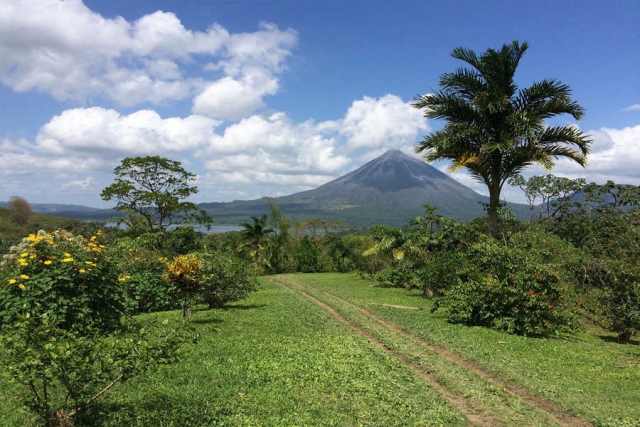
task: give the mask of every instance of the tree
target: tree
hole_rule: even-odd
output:
[[[116,200],[117,204],[115,208],[125,214],[124,223],[135,232],[150,231],[148,232],[165,231],[168,225],[186,223],[211,224],[212,220],[204,210],[198,208],[194,203],[185,201],[189,196],[198,192],[198,188],[192,185],[197,176],[183,169],[180,162],[157,156],[148,156],[122,159],[121,165],[115,168],[116,181],[102,191],[101,196],[104,201]]]
[[[591,142],[586,135],[574,126],[546,126],[544,120],[566,113],[578,120],[583,116],[584,110],[578,103],[572,100],[570,87],[555,79],[546,79],[533,83],[529,88],[519,89],[514,80],[516,69],[529,44],[515,41],[510,44],[505,44],[500,50],[488,49],[480,56],[471,50],[460,47],[453,50],[452,56],[468,64],[473,68],[460,68],[454,72],[441,75],[439,84],[440,90],[433,93],[419,96],[414,99],[413,106],[425,110],[424,117],[447,120],[447,124],[441,130],[428,134],[416,147],[416,152],[425,152],[425,159],[429,162],[442,159],[451,161],[451,171],[465,167],[472,176],[486,185],[489,191],[488,220],[488,233],[495,237],[499,229],[500,192],[504,183],[527,166],[537,163],[550,170],[554,165],[554,159],[562,157],[570,159],[584,167]]]
[[[8,203],[8,209],[11,215],[12,220],[17,224],[22,225],[29,223],[34,214],[30,205],[27,200],[21,197],[17,196],[13,196]]]
[[[260,253],[264,247],[264,242],[269,234],[273,232],[273,229],[266,227],[267,219],[267,215],[264,215],[260,218],[252,216],[253,223],[243,223],[239,225],[245,228],[241,232],[243,242],[241,244],[239,248],[241,250],[247,249],[254,262],[254,266],[257,271],[259,265]]]

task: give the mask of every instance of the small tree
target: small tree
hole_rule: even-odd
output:
[[[22,225],[27,224],[33,216],[33,212],[30,205],[25,198],[14,196],[8,201],[8,209],[11,215],[12,220],[17,224]]]
[[[260,218],[252,217],[253,223],[245,223],[239,224],[245,229],[240,232],[242,236],[243,241],[238,249],[241,251],[243,250],[247,250],[250,257],[253,258],[254,264],[254,268],[257,270],[259,266],[260,256],[261,251],[264,249],[268,234],[273,233],[273,229],[267,227],[267,215],[264,215]]]
[[[114,208],[125,214],[124,222],[133,232],[154,231],[165,231],[168,225],[187,223],[211,224],[212,220],[204,210],[198,208],[194,203],[185,201],[189,196],[198,192],[198,188],[192,185],[197,176],[180,167],[182,163],[157,156],[123,158],[121,165],[115,168],[116,181],[102,191],[101,196],[104,201],[116,200],[118,205]]]

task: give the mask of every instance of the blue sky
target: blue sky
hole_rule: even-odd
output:
[[[113,168],[126,156],[160,155],[183,162],[186,169],[198,174],[197,203],[282,195],[313,188],[350,171],[393,147],[410,153],[423,134],[444,124],[427,120],[409,104],[414,96],[436,90],[439,75],[463,65],[449,56],[460,45],[480,52],[515,40],[526,41],[531,45],[515,77],[521,86],[552,76],[572,86],[574,98],[586,108],[586,117],[576,125],[593,136],[593,152],[586,170],[561,160],[551,173],[601,182],[609,180],[640,185],[640,4],[636,1],[467,1],[199,0],[138,1],[122,0],[0,0],[0,201],[18,194],[33,203],[72,203],[104,207],[98,193],[113,180]],[[459,171],[452,176],[483,194],[484,188]],[[523,200],[518,190],[505,189],[507,200]],[[534,166],[526,174],[545,173]],[[574,124],[567,116],[557,122]]]

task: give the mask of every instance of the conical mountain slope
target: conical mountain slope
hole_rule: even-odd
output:
[[[297,220],[313,218],[341,221],[352,228],[362,228],[377,224],[384,224],[392,226],[403,226],[416,216],[424,214],[423,205],[427,204],[438,208],[440,214],[459,220],[468,220],[484,215],[482,203],[488,203],[488,198],[477,193],[421,160],[409,156],[398,150],[391,150],[357,169],[315,189],[273,199],[282,211]],[[239,218],[268,213],[267,199],[259,200],[201,204],[219,224],[237,222]],[[528,218],[528,207],[521,205],[512,205],[518,216]]]
[[[476,193],[423,161],[411,157],[398,150],[390,150],[381,156],[367,163],[358,169],[334,180],[316,189],[279,198],[287,202],[312,204],[328,210],[359,206],[395,205],[421,207],[426,204],[450,211],[447,206],[465,205],[468,209],[470,203],[475,204],[484,201],[484,197]]]

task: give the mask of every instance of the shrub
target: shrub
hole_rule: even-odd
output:
[[[182,295],[182,312],[184,318],[190,318],[194,301],[196,294],[202,289],[202,278],[200,270],[201,264],[196,254],[187,254],[174,257],[173,261],[166,265],[167,271],[162,277],[169,283]]]
[[[505,247],[492,239],[486,239],[471,246],[463,257],[467,260],[456,269],[454,279],[456,283],[437,301],[436,308],[443,307],[447,313],[447,319],[454,323],[489,327],[511,333],[528,336],[549,336],[575,327],[573,317],[565,305],[559,278],[551,266],[537,263],[531,254],[518,248]]]
[[[133,314],[174,309],[180,307],[180,295],[172,284],[161,278],[166,271],[167,258],[157,249],[154,238],[147,238],[141,236],[136,238],[125,237],[119,239],[108,248],[109,256],[114,260],[120,283],[126,297],[126,304],[127,312]]]
[[[384,286],[394,287],[398,287],[406,289],[419,288],[421,284],[418,276],[414,270],[407,268],[398,268],[388,267],[373,275],[374,280]]]
[[[141,328],[130,321],[122,322],[123,297],[113,263],[106,255],[98,233],[88,239],[62,231],[51,233],[41,231],[26,238],[5,256],[1,266],[3,279],[0,285],[0,344],[5,349],[0,355],[2,364],[17,382],[27,388],[28,396],[24,403],[39,415],[47,426],[72,426],[77,414],[117,383],[128,379],[160,363],[167,363],[176,359],[178,346],[185,337],[171,332],[164,338],[150,345],[149,328]]]
[[[294,254],[294,258],[296,261],[296,267],[297,271],[305,273],[313,273],[322,271],[322,265],[320,259],[320,251],[314,239],[313,239],[308,236],[304,236],[298,243]]]
[[[227,303],[243,299],[247,297],[249,293],[256,290],[258,282],[255,276],[254,269],[246,262],[222,253],[207,253],[200,256],[201,264],[200,271],[202,283],[202,300],[211,308],[221,308]]]

